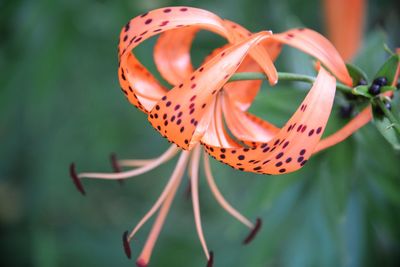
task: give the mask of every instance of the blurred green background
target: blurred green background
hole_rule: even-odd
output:
[[[155,200],[173,169],[175,160],[151,172],[127,181],[123,187],[115,182],[84,180],[87,197],[82,197],[73,186],[68,174],[68,165],[75,160],[79,171],[111,171],[108,156],[110,152],[117,152],[120,158],[148,158],[158,156],[169,145],[149,125],[144,115],[129,104],[118,87],[116,46],[120,29],[131,18],[150,9],[172,5],[198,6],[241,24],[254,31],[269,29],[278,32],[294,26],[305,26],[324,32],[320,1],[213,0],[191,1],[150,0],[144,1],[98,1],[2,0],[0,4],[0,266],[56,266],[134,266],[134,261],[127,261],[121,243],[122,232],[134,226]],[[218,184],[228,200],[250,218],[263,217],[264,227],[251,245],[244,247],[240,243],[248,231],[217,206],[202,176],[200,188],[203,225],[209,246],[215,253],[215,266],[400,266],[400,159],[372,125],[368,125],[346,141],[313,157],[305,167],[296,173],[274,177],[240,173],[213,161],[212,166]],[[184,198],[185,181],[177,197],[155,249],[150,266],[205,266],[205,260],[195,231],[191,202]],[[399,22],[399,5],[397,0],[369,1],[364,44],[355,61],[372,76],[387,56],[381,47],[384,41],[391,47],[400,47]],[[289,83],[272,89],[265,84],[252,111],[282,126],[305,95],[305,90],[297,90]],[[310,58],[291,49],[286,49],[277,66],[282,71],[312,72],[303,66]],[[196,38],[193,56],[198,61],[222,40],[208,33]],[[151,54],[153,39],[139,47],[140,58],[154,71]],[[149,223],[140,232],[132,245],[134,256],[138,255],[150,229]],[[329,126],[332,130],[347,122],[338,115],[339,106],[335,107]]]

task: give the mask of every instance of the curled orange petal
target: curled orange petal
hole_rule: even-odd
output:
[[[215,94],[221,90],[223,86],[236,71],[251,48],[255,46],[265,39],[271,36],[269,32],[261,32],[261,33],[253,35],[243,42],[230,46],[221,52],[194,72],[179,85],[170,90],[166,94],[156,105],[151,111],[149,116],[149,120],[155,129],[157,129],[160,133],[183,149],[189,149],[198,142],[206,130],[211,118],[203,116],[209,107],[213,99]]]
[[[251,172],[269,174],[281,174],[295,171],[303,166],[312,154],[322,135],[332,108],[336,86],[336,80],[323,68],[321,68],[314,84],[303,102],[291,118],[281,130],[269,141],[264,143],[260,143],[255,146],[250,148],[241,146],[232,148],[219,147],[209,144],[203,142],[206,150],[209,154],[218,160],[240,170]]]
[[[352,79],[349,74],[347,70],[346,66],[343,60],[333,45],[324,37],[320,34],[312,30],[304,28],[290,30],[279,34],[274,34],[272,39],[285,44],[292,46],[305,52],[306,53],[311,55],[319,60],[330,71],[336,76],[338,80],[347,85],[352,86]]]

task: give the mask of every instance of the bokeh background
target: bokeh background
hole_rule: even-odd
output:
[[[175,162],[170,162],[151,172],[130,180],[122,186],[115,182],[99,181],[83,181],[88,195],[82,198],[72,184],[67,171],[70,162],[75,161],[79,171],[110,171],[109,152],[117,152],[120,158],[148,158],[157,156],[169,146],[150,126],[144,115],[129,104],[118,87],[116,46],[120,29],[131,18],[150,9],[172,5],[186,5],[202,7],[239,23],[254,31],[269,29],[278,32],[294,26],[304,26],[325,32],[321,1],[214,0],[188,1],[153,0],[141,1],[74,0],[62,1],[40,0],[0,0],[0,265],[42,267],[65,266],[134,266],[134,261],[127,261],[121,243],[122,232],[133,227],[157,197],[173,169]],[[250,218],[263,217],[264,227],[251,245],[243,247],[240,243],[248,231],[217,206],[203,179],[200,183],[201,205],[204,229],[209,245],[216,253],[215,266],[400,266],[400,157],[370,124],[344,142],[313,157],[303,169],[295,173],[275,177],[240,173],[213,161],[212,166],[217,182],[227,199]],[[205,260],[195,231],[191,202],[184,197],[185,182],[176,198],[153,254],[151,266],[205,266]],[[383,42],[392,48],[400,46],[399,2],[395,0],[370,0],[366,18],[364,42],[355,60],[369,75],[373,75],[386,58]],[[305,96],[304,85],[283,84],[272,89],[265,83],[252,112],[281,126]],[[280,70],[313,74],[311,60],[302,54],[287,48],[277,64]],[[223,41],[212,34],[202,33],[195,41],[193,55],[195,63]],[[155,72],[151,56],[154,39],[138,48],[142,61]],[[134,256],[139,253],[150,228],[149,223],[140,232],[132,245]],[[339,115],[340,98],[329,122],[329,129],[335,129],[347,121]]]

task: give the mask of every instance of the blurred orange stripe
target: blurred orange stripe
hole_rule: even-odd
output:
[[[362,0],[324,0],[323,2],[324,6],[325,20],[328,36],[345,61],[349,61],[356,53],[360,46],[363,33],[363,22],[366,5],[366,1]]]

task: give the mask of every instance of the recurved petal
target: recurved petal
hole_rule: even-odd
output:
[[[229,130],[233,135],[237,139],[251,146],[255,146],[257,143],[268,142],[281,130],[274,125],[255,116],[238,108],[235,103],[232,99],[230,95],[224,94],[223,102],[223,106],[225,121],[227,125]]]
[[[232,45],[221,52],[194,72],[179,85],[168,91],[165,95],[150,112],[149,120],[155,129],[157,129],[160,133],[179,146],[184,149],[190,149],[203,135],[209,123],[209,118],[204,116],[215,94],[221,90],[223,86],[236,71],[251,48],[270,36],[269,32],[261,32],[240,43]]]
[[[193,26],[197,28],[206,29],[221,35],[230,40],[230,36],[224,26],[221,19],[213,13],[201,9],[186,7],[168,7],[151,11],[134,18],[125,25],[120,34],[120,40],[118,48],[119,66],[118,74],[122,89],[127,96],[130,102],[146,113],[154,107],[155,103],[154,98],[160,97],[160,91],[165,91],[156,80],[139,62],[130,51],[145,40],[157,34],[170,30],[184,27]],[[147,86],[142,87],[143,83]]]
[[[164,79],[168,81],[170,84],[175,85],[179,84],[183,79],[188,77],[193,71],[193,67],[192,65],[190,51],[194,37],[199,30],[197,27],[188,27],[184,28],[174,29],[161,34],[156,43],[154,50],[154,59],[158,70]]]
[[[222,111],[222,107],[223,97],[219,93],[212,104],[214,107],[211,112],[213,114],[210,121],[209,125],[206,131],[201,139],[201,142],[220,147],[235,147],[239,146],[237,142],[230,137],[226,130],[224,125]]]
[[[281,130],[269,141],[258,145],[252,148],[241,147],[233,148],[228,148],[213,146],[209,144],[204,144],[207,152],[218,160],[240,170],[258,173],[271,174],[279,174],[292,172],[302,167],[307,161],[312,154],[321,137],[326,125],[333,103],[336,86],[336,80],[322,67],[313,86],[300,106],[291,118]]]
[[[372,120],[372,111],[370,107],[367,107],[360,113],[339,130],[332,134],[327,137],[323,138],[318,144],[314,152],[315,153],[328,148],[334,145],[343,141],[359,129],[365,125]]]
[[[352,80],[348,72],[343,60],[335,48],[325,37],[318,33],[312,30],[304,28],[300,28],[298,29],[294,29],[281,33],[272,35],[274,36],[270,39],[273,39],[277,41],[294,47],[301,50],[310,55],[316,58],[331,72],[335,75],[338,80],[347,85],[352,86]]]

